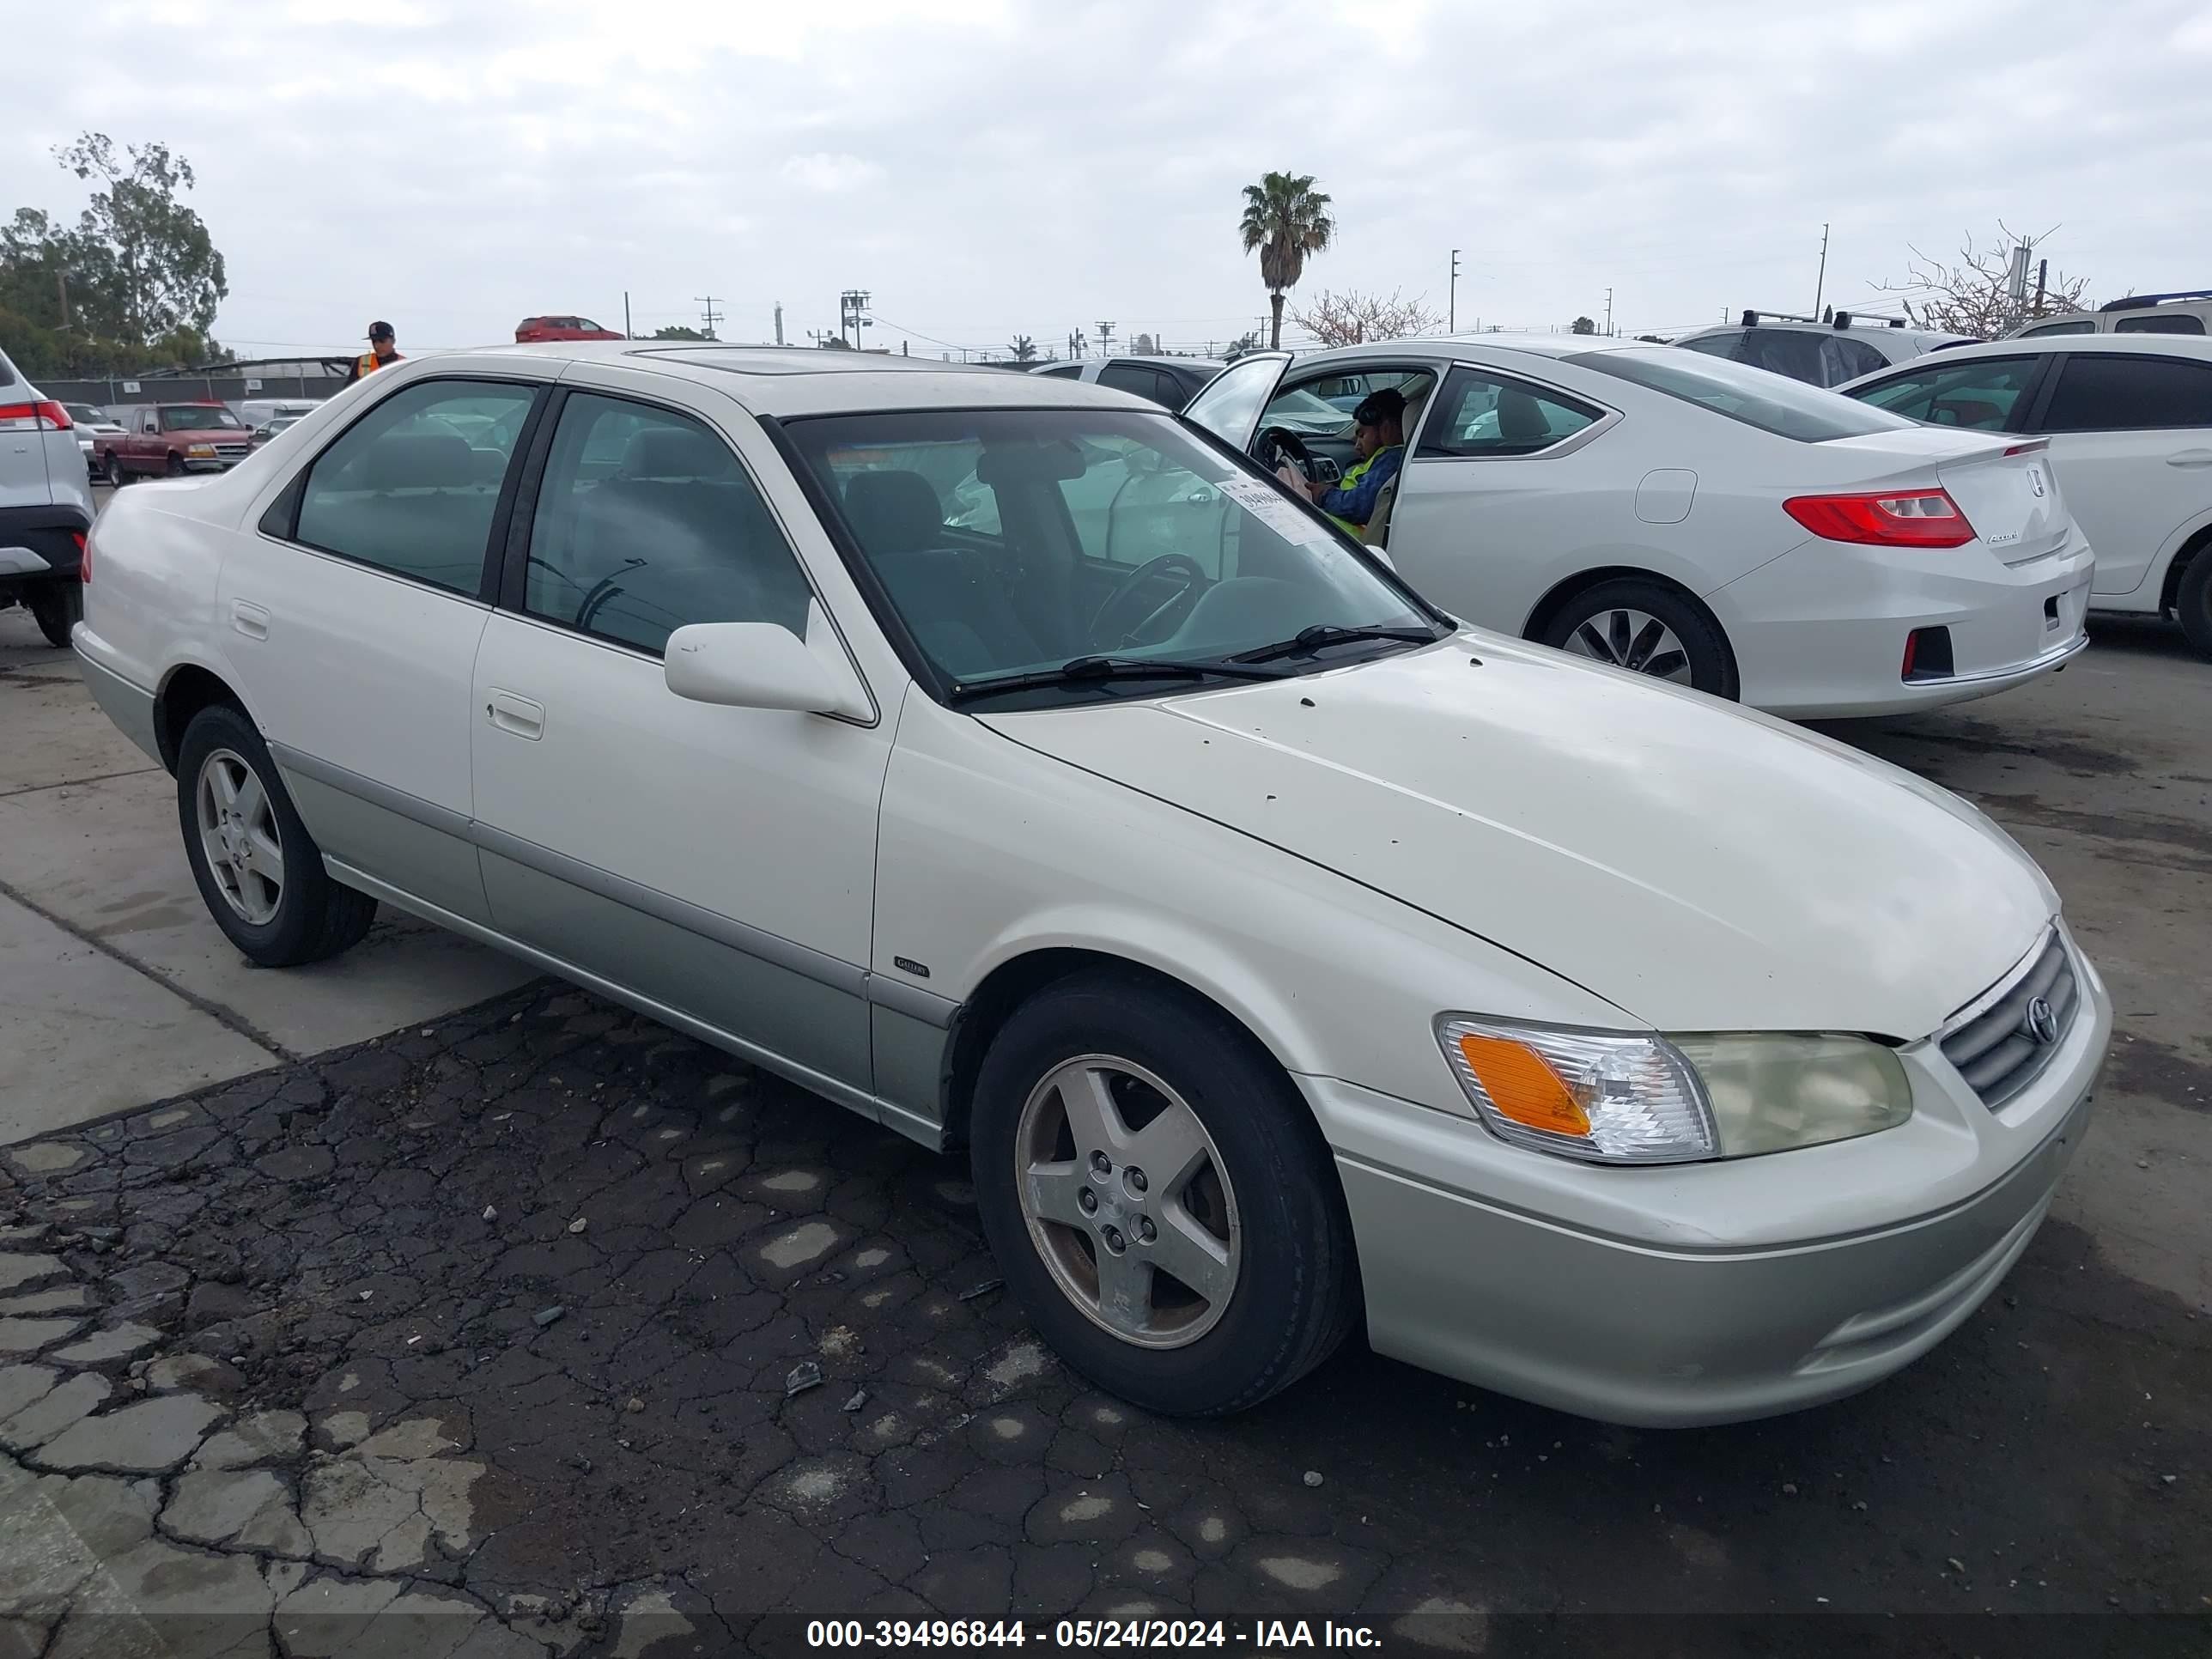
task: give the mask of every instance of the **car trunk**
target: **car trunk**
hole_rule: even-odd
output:
[[[2046,447],[2041,441],[1929,427],[1827,441],[1818,447],[1838,457],[1865,461],[1867,475],[1854,486],[1864,489],[1893,486],[1901,489],[1941,487],[1948,493],[1984,544],[2008,566],[2023,563],[2061,551],[2069,538],[2073,523],[2059,490]]]

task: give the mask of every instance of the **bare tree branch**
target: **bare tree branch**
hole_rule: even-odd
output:
[[[1407,301],[1396,289],[1388,297],[1350,289],[1340,294],[1324,289],[1316,297],[1310,307],[1293,310],[1291,319],[1299,327],[1313,334],[1326,347],[1400,338],[1434,330],[1444,319],[1424,303],[1422,295]]]

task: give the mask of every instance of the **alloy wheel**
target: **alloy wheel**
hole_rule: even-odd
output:
[[[1234,1192],[1218,1149],[1193,1109],[1162,1079],[1127,1059],[1091,1054],[1063,1062],[1038,1082],[1023,1108],[1015,1138],[1016,1186],[1030,1237],[1060,1291],[1092,1322],[1130,1345],[1153,1349],[1180,1348],[1201,1338],[1220,1321],[1235,1294],[1242,1262],[1242,1243]]]
[[[1688,653],[1674,631],[1657,617],[1639,610],[1617,608],[1596,613],[1583,621],[1562,644],[1566,651],[1656,678],[1689,684],[1693,679]]]
[[[216,749],[202,763],[196,789],[198,825],[207,865],[219,890],[232,909],[249,924],[264,927],[274,920],[283,899],[284,873],[282,836],[269,795],[250,763],[232,750]]]

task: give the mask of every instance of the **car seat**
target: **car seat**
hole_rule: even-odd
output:
[[[945,544],[942,504],[927,478],[908,470],[891,469],[855,472],[842,488],[845,515],[867,562],[890,593],[907,628],[931,659],[957,678],[986,674],[1041,660],[1047,655],[1012,603],[1002,582],[964,549]]]

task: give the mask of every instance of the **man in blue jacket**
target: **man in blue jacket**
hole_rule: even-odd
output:
[[[1403,459],[1402,419],[1406,400],[1398,390],[1386,387],[1369,394],[1354,410],[1354,447],[1358,459],[1334,486],[1320,482],[1299,481],[1318,507],[1355,536],[1362,533],[1385,484],[1396,476]]]

